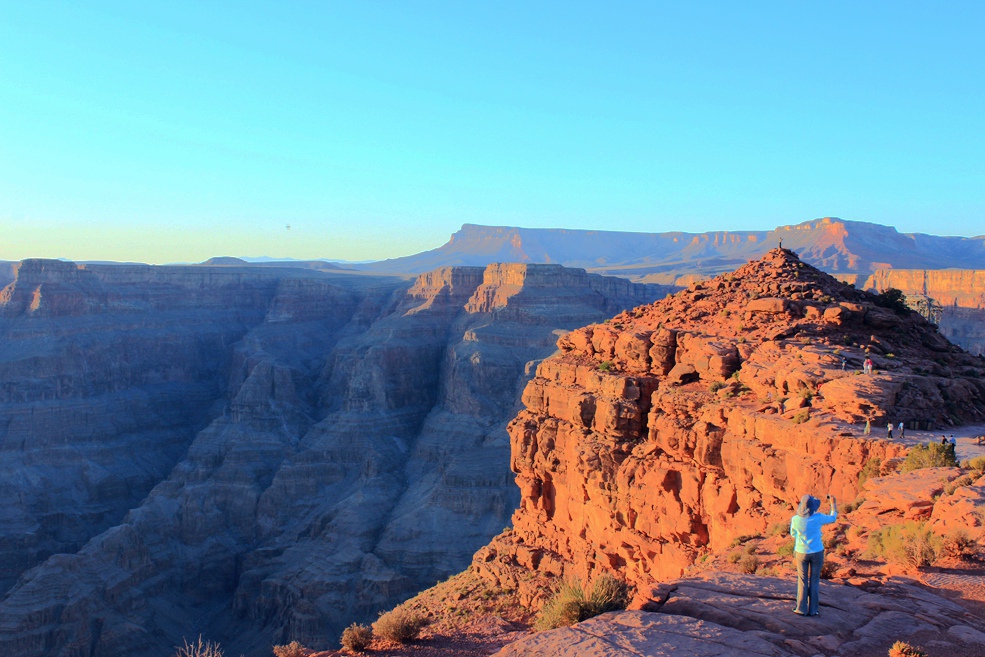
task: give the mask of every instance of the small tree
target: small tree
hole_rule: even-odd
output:
[[[905,316],[911,311],[906,302],[905,294],[900,290],[895,288],[889,288],[877,295],[876,304],[891,310],[898,315]]]

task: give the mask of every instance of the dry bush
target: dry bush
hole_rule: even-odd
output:
[[[415,639],[425,623],[424,619],[406,607],[399,606],[381,615],[372,625],[372,631],[374,635],[393,642],[402,643]]]
[[[373,631],[371,627],[357,623],[353,623],[343,631],[340,642],[344,649],[354,652],[363,652],[371,644],[373,637]]]
[[[888,653],[889,657],[927,657],[926,653],[919,649],[914,647],[906,642],[898,641],[893,644]]]
[[[888,562],[913,567],[926,566],[936,561],[941,552],[942,540],[927,527],[926,523],[909,522],[904,524],[888,525],[870,533],[868,540],[868,551],[872,556],[884,559]]]
[[[585,587],[578,578],[565,580],[541,611],[535,624],[536,630],[544,630],[567,626],[610,611],[625,609],[628,603],[628,587],[624,582],[607,573],[595,578],[590,587]]]
[[[201,634],[195,642],[189,643],[187,639],[183,639],[184,646],[176,647],[176,651],[173,657],[224,657],[224,654],[219,644],[209,641],[203,641]]]
[[[971,470],[971,475],[976,478],[977,478],[985,474],[985,456],[979,456],[963,463],[963,467]]]
[[[837,565],[832,560],[825,559],[822,564],[821,570],[819,575],[821,579],[829,580],[833,577],[835,572],[837,569]]]
[[[748,543],[743,550],[745,554],[749,555],[751,554],[755,554],[757,548],[756,544],[752,543]]]
[[[774,524],[769,528],[768,533],[769,536],[788,536],[789,532],[790,522],[779,522]]]
[[[940,550],[940,556],[946,557],[963,559],[975,556],[978,552],[979,547],[976,540],[972,538],[964,528],[955,528],[942,538]]]
[[[753,554],[745,554],[738,563],[740,572],[748,574],[755,574],[759,567],[759,560],[757,556]]]
[[[796,540],[792,536],[789,540],[785,541],[778,546],[777,551],[777,555],[781,557],[792,557],[795,550]]]
[[[314,651],[305,647],[295,640],[288,644],[275,646],[273,648],[274,657],[309,657]]]
[[[743,555],[739,552],[733,552],[728,554],[726,558],[728,563],[735,564],[739,562]]]

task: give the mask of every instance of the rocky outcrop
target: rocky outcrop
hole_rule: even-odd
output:
[[[297,639],[315,647],[333,645],[342,629],[467,566],[473,552],[507,523],[519,497],[511,481],[506,423],[516,412],[516,397],[538,361],[554,351],[557,334],[653,299],[662,291],[552,266],[500,266],[490,269],[444,268],[413,281],[274,268],[91,266],[35,261],[21,264],[17,280],[4,290],[0,357],[6,400],[0,425],[5,473],[0,483],[6,498],[26,501],[0,512],[8,587],[0,602],[0,653],[23,655],[149,655],[203,631],[223,643],[229,654],[269,654],[269,645]]]
[[[538,633],[515,642],[496,653],[497,657],[624,657],[668,657],[684,655],[691,657],[812,657],[816,655],[884,655],[897,639],[932,645],[943,654],[977,654],[985,648],[985,634],[975,627],[980,621],[957,604],[925,590],[902,578],[859,588],[822,582],[820,590],[821,610],[817,618],[798,617],[789,611],[794,602],[791,582],[774,578],[715,573],[663,584],[651,612],[629,611],[608,613],[570,627]]]
[[[476,554],[474,568],[497,585],[526,591],[527,601],[536,603],[544,589],[525,585],[532,573],[551,577],[613,571],[638,586],[677,577],[701,555],[721,549],[742,535],[763,534],[771,524],[788,520],[794,504],[804,492],[830,492],[843,500],[856,497],[860,472],[871,458],[885,461],[903,454],[904,446],[861,435],[863,422],[929,424],[980,421],[985,415],[985,362],[951,345],[917,313],[898,315],[875,304],[875,297],[848,286],[802,262],[792,251],[776,249],[760,260],[668,298],[561,337],[561,354],[541,364],[522,395],[525,408],[511,424],[512,464],[522,494],[510,531]],[[861,374],[864,358],[874,360],[874,374]]]

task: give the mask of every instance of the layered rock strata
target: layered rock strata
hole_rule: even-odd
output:
[[[792,251],[778,249],[732,273],[698,284],[674,296],[563,336],[558,343],[562,353],[542,363],[522,395],[525,407],[511,424],[512,464],[522,496],[512,529],[478,552],[473,567],[498,585],[525,591],[532,603],[544,589],[525,585],[530,576],[591,575],[601,571],[614,572],[638,587],[677,577],[702,554],[723,549],[739,536],[764,533],[771,524],[788,520],[794,504],[806,492],[855,499],[861,470],[870,459],[888,460],[904,454],[904,446],[862,434],[865,421],[876,427],[901,421],[913,427],[981,421],[985,414],[985,362],[948,343],[932,325],[914,312],[899,314],[875,304],[875,297],[840,282],[800,261]],[[861,373],[864,358],[874,360],[874,374]]]
[[[32,260],[20,265],[17,280],[4,290],[0,314],[5,402],[0,423],[5,499],[20,500],[2,513],[8,589],[0,600],[0,653],[23,655],[149,655],[201,632],[222,642],[230,654],[269,654],[269,645],[297,639],[313,647],[328,647],[350,621],[371,619],[377,611],[464,567],[476,549],[505,525],[518,501],[508,468],[509,444],[504,424],[516,413],[516,395],[534,371],[528,364],[552,353],[558,333],[661,296],[665,290],[606,279],[553,265],[443,268],[414,281],[305,271],[222,267],[105,267]]]

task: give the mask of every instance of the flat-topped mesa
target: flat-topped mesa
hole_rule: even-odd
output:
[[[985,418],[985,362],[951,345],[917,313],[879,306],[884,300],[843,283],[800,261],[792,251],[775,248],[760,260],[669,297],[560,337],[560,353],[542,363],[523,395],[524,408],[510,425],[512,464],[522,494],[513,529],[476,554],[474,565],[481,575],[519,589],[531,571],[551,576],[612,571],[639,586],[678,576],[704,552],[724,550],[737,536],[765,533],[770,525],[788,520],[794,504],[804,492],[831,493],[848,502],[858,494],[858,477],[868,460],[903,456],[904,446],[863,436],[862,424],[966,422]],[[866,357],[874,362],[874,374],[861,373]],[[543,594],[527,586],[531,599]]]

